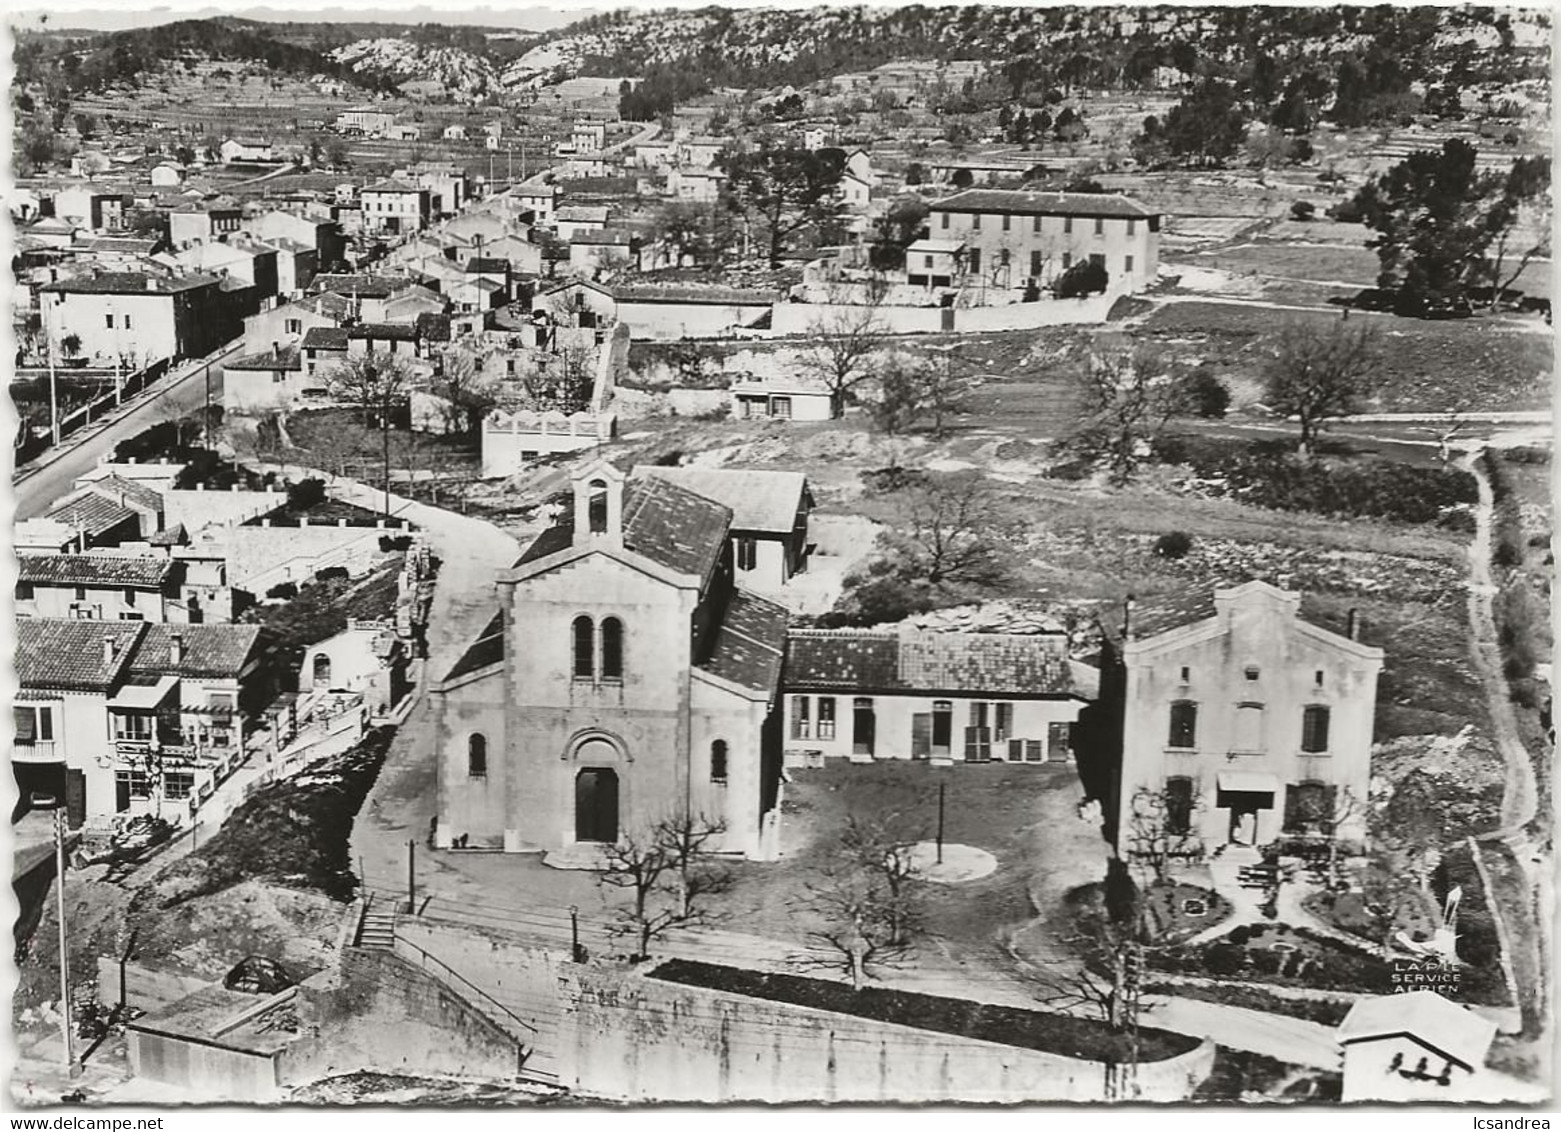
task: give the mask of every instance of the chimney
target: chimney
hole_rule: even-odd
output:
[[[103,639],[103,663],[105,668],[110,667],[114,664],[117,656],[117,644],[113,636],[105,635]]]
[[[157,292],[157,280],[151,276],[147,276],[144,281],[145,285],[145,290],[148,292]]]
[[[1130,593],[1126,598],[1124,604],[1123,631],[1123,640],[1132,640],[1133,622],[1133,616],[1136,605],[1136,596]]]
[[[280,357],[281,350],[279,341],[273,340],[273,357]]]
[[[1346,628],[1346,635],[1352,642],[1358,639],[1359,618],[1357,609],[1352,607],[1348,610]]]
[[[176,667],[182,664],[184,659],[184,641],[181,634],[173,634],[170,639],[170,665]]]

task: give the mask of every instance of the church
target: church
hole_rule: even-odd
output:
[[[436,847],[542,852],[550,864],[588,868],[601,862],[602,847],[668,818],[690,813],[725,826],[716,849],[760,860],[778,856],[778,797],[782,771],[780,688],[788,619],[784,608],[736,584],[732,509],[665,476],[627,476],[600,457],[578,470],[559,514],[498,580],[499,610],[432,694],[439,736]]]

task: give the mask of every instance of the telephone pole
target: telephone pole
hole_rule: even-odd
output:
[[[67,820],[67,811],[62,802],[57,800],[53,814],[56,857],[56,879],[61,1019],[65,1061],[70,1077],[75,1078],[81,1074],[82,1066],[76,1052],[70,996],[68,941],[65,894],[65,844]]]

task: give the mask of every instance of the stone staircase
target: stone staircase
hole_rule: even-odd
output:
[[[356,934],[355,945],[368,950],[394,951],[396,910],[392,904],[371,899],[364,908]]]

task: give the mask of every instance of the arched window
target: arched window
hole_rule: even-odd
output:
[[[589,485],[589,529],[592,534],[606,533],[608,524],[608,486],[604,480],[592,480]]]
[[[573,659],[572,668],[574,679],[592,680],[595,674],[594,639],[594,626],[591,618],[583,615],[576,618],[573,623]]]
[[[1170,713],[1170,725],[1167,746],[1173,748],[1191,749],[1196,747],[1197,704],[1186,700],[1172,703]]]
[[[1330,710],[1327,706],[1317,705],[1307,705],[1303,711],[1303,732],[1301,750],[1307,753],[1326,753],[1329,749],[1329,736]]]
[[[487,744],[485,736],[480,733],[474,733],[469,737],[468,746],[468,775],[472,778],[485,778],[487,769]]]
[[[601,622],[601,679],[613,681],[621,680],[623,676],[623,627],[620,620],[614,617],[608,617]]]
[[[1260,752],[1265,750],[1264,715],[1264,705],[1257,703],[1243,703],[1238,705],[1236,714],[1234,750],[1245,752]]]
[[[312,671],[312,680],[314,689],[329,688],[332,672],[331,660],[327,653],[319,653],[314,657]]]
[[[726,783],[728,772],[728,750],[727,743],[723,740],[714,740],[711,745],[710,777],[712,782],[722,784]]]

